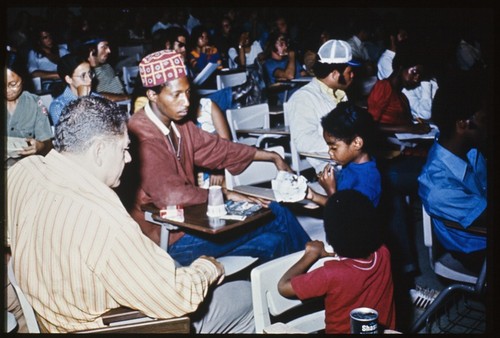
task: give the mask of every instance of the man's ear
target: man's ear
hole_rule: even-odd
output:
[[[340,74],[337,70],[333,70],[329,75],[330,79],[333,81],[338,82],[338,81]]]
[[[105,154],[105,146],[106,146],[103,140],[95,140],[90,149],[91,153],[91,157],[94,161],[97,166],[101,167],[103,163],[103,161]]]
[[[156,102],[157,100],[158,94],[154,91],[150,89],[147,89],[146,91],[146,95],[149,101]]]

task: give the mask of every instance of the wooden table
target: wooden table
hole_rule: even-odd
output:
[[[267,208],[263,208],[252,215],[247,217],[243,220],[235,220],[215,218],[211,218],[206,215],[207,209],[207,203],[190,206],[184,208],[184,221],[182,222],[177,221],[160,217],[159,213],[159,209],[152,204],[148,204],[141,206],[141,210],[152,213],[152,219],[161,223],[167,223],[178,227],[182,229],[188,229],[214,235],[250,224],[256,221],[260,221],[272,216],[272,211]]]

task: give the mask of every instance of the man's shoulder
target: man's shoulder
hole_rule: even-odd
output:
[[[303,86],[293,93],[288,102],[292,105],[303,101],[303,100],[314,99],[317,97],[321,96],[321,89],[317,83],[313,79],[311,82]]]

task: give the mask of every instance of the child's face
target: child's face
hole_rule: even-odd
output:
[[[361,153],[360,148],[358,142],[354,141],[349,144],[341,140],[336,138],[327,132],[323,132],[323,136],[329,148],[328,152],[331,159],[335,161],[338,164],[344,166],[351,162],[355,161],[359,157]]]

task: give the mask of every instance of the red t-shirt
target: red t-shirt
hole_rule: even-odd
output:
[[[401,92],[394,91],[390,83],[387,79],[377,81],[369,95],[367,101],[368,110],[373,117],[375,121],[386,124],[399,125],[410,124],[412,119],[409,102],[406,96]]]
[[[393,297],[393,285],[390,261],[390,254],[386,246],[382,246],[367,259],[357,259],[343,258],[339,261],[335,260],[326,261],[322,267],[291,279],[292,286],[300,300],[316,297],[325,296],[326,333],[338,333],[343,334],[350,333],[350,311],[359,307],[368,307],[377,310],[379,315],[378,323],[388,329],[395,329],[395,307]]]

